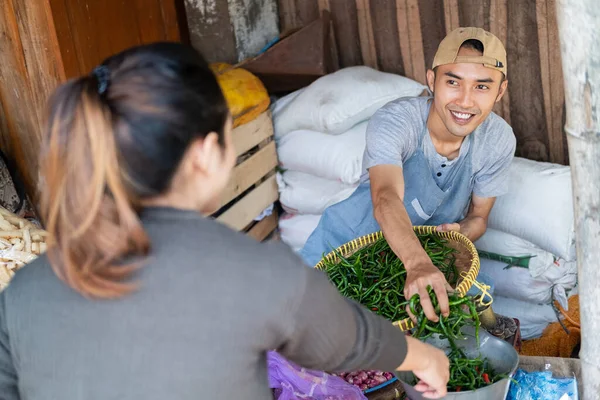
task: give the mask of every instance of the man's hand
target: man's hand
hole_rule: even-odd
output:
[[[453,231],[457,232],[461,232],[461,225],[458,223],[445,223],[447,224],[442,224],[438,226],[437,225],[436,231],[441,232],[449,232]]]
[[[442,272],[428,259],[417,264],[413,264],[409,270],[407,267],[407,278],[405,284],[404,294],[406,299],[410,299],[415,294],[419,294],[420,302],[426,317],[436,323],[439,319],[434,309],[428,292],[427,287],[431,286],[437,298],[441,313],[446,318],[449,314],[449,308],[448,291],[452,291],[452,289],[446,280]]]

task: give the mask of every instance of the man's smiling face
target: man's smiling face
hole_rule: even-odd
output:
[[[438,66],[435,72],[430,69],[427,73],[428,85],[434,93],[433,116],[431,128],[438,130],[444,128],[452,135],[458,137],[464,137],[470,134],[485,120],[492,110],[495,103],[499,101],[505,92],[508,82],[504,80],[502,72],[474,63],[458,63]],[[480,52],[472,48],[465,47],[460,49],[458,56],[481,56]]]

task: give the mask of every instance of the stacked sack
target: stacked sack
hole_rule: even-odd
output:
[[[510,188],[507,194],[497,199],[489,218],[487,231],[475,244],[480,253],[482,272],[490,276],[494,283],[494,312],[519,319],[521,324],[521,333],[524,339],[539,337],[549,323],[557,321],[557,317],[551,304],[556,299],[566,310],[568,296],[577,283],[577,273],[573,205],[570,167],[515,158],[510,168]]]
[[[347,198],[354,192],[363,173],[362,162],[368,120],[380,107],[397,98],[422,95],[426,87],[419,83],[398,75],[380,72],[364,66],[346,68],[320,78],[308,86],[279,99],[272,107],[276,143],[281,170],[277,177],[280,194],[280,201],[286,213],[280,218],[279,227],[281,239],[296,251],[302,248],[319,221],[321,215],[326,208]]]

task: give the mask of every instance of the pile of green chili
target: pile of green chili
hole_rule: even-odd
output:
[[[477,342],[479,342],[479,321],[474,302],[468,297],[460,297],[455,294],[449,294],[450,313],[448,317],[441,316],[436,297],[431,288],[427,289],[436,312],[440,317],[438,322],[429,321],[425,316],[419,301],[419,296],[415,295],[409,300],[404,298],[406,271],[402,262],[391,249],[385,239],[381,238],[371,245],[361,249],[347,257],[337,254],[339,260],[334,262],[324,259],[325,269],[331,281],[343,295],[356,301],[369,308],[374,312],[392,321],[398,321],[409,317],[407,307],[416,319],[416,325],[413,331],[413,336],[422,340],[436,334],[442,339],[448,339],[452,350],[448,356],[450,360],[451,376],[447,386],[449,391],[474,390],[495,382],[504,376],[495,376],[485,359],[470,359],[455,345],[455,340],[463,337],[462,328],[468,325],[474,326]],[[431,234],[419,234],[418,237],[423,247],[435,266],[443,272],[448,282],[454,287],[458,280],[459,275],[456,266],[456,250],[448,246],[446,240]]]
[[[414,332],[413,337],[423,340],[434,334],[438,334],[440,339],[447,339],[450,345],[451,350],[448,356],[450,363],[450,378],[447,385],[447,391],[452,392],[475,390],[487,386],[505,377],[504,375],[496,375],[485,359],[477,358],[468,358],[462,350],[456,345],[455,340],[463,338],[462,327],[469,325],[474,326],[477,344],[479,341],[479,329],[480,325],[475,303],[471,297],[460,298],[453,294],[449,294],[450,313],[448,317],[439,316],[439,321],[433,322],[427,319],[421,307],[418,294],[412,297],[410,303],[411,313],[417,317],[417,327]],[[428,288],[431,301],[439,315],[439,306],[432,290]]]
[[[392,321],[408,318],[406,307],[409,303],[404,297],[404,291],[406,276],[406,270],[402,262],[390,248],[386,240],[382,238],[371,245],[358,251],[347,257],[338,254],[339,262],[324,260],[325,268],[329,278],[342,294],[368,307],[376,313]],[[423,234],[418,236],[425,250],[431,259],[434,265],[442,271],[451,285],[455,285],[459,276],[455,264],[455,256],[456,250],[447,246],[447,241],[431,234]]]

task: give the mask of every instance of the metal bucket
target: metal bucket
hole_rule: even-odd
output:
[[[465,340],[456,342],[457,346],[463,349],[467,357],[476,357],[487,358],[491,367],[496,374],[503,374],[512,377],[516,371],[519,361],[519,356],[515,349],[508,343],[491,335],[482,329],[480,335],[480,346],[477,350],[477,345],[472,328],[465,328],[465,333],[467,336]],[[510,384],[510,380],[506,378],[491,385],[472,391],[465,391],[448,393],[443,399],[473,400],[504,400],[508,392]],[[411,385],[416,383],[413,373],[408,372],[404,372],[396,371],[396,375],[403,386],[409,400],[420,400],[425,398]],[[432,339],[427,340],[427,342],[439,348],[448,350],[448,344],[447,340]]]

